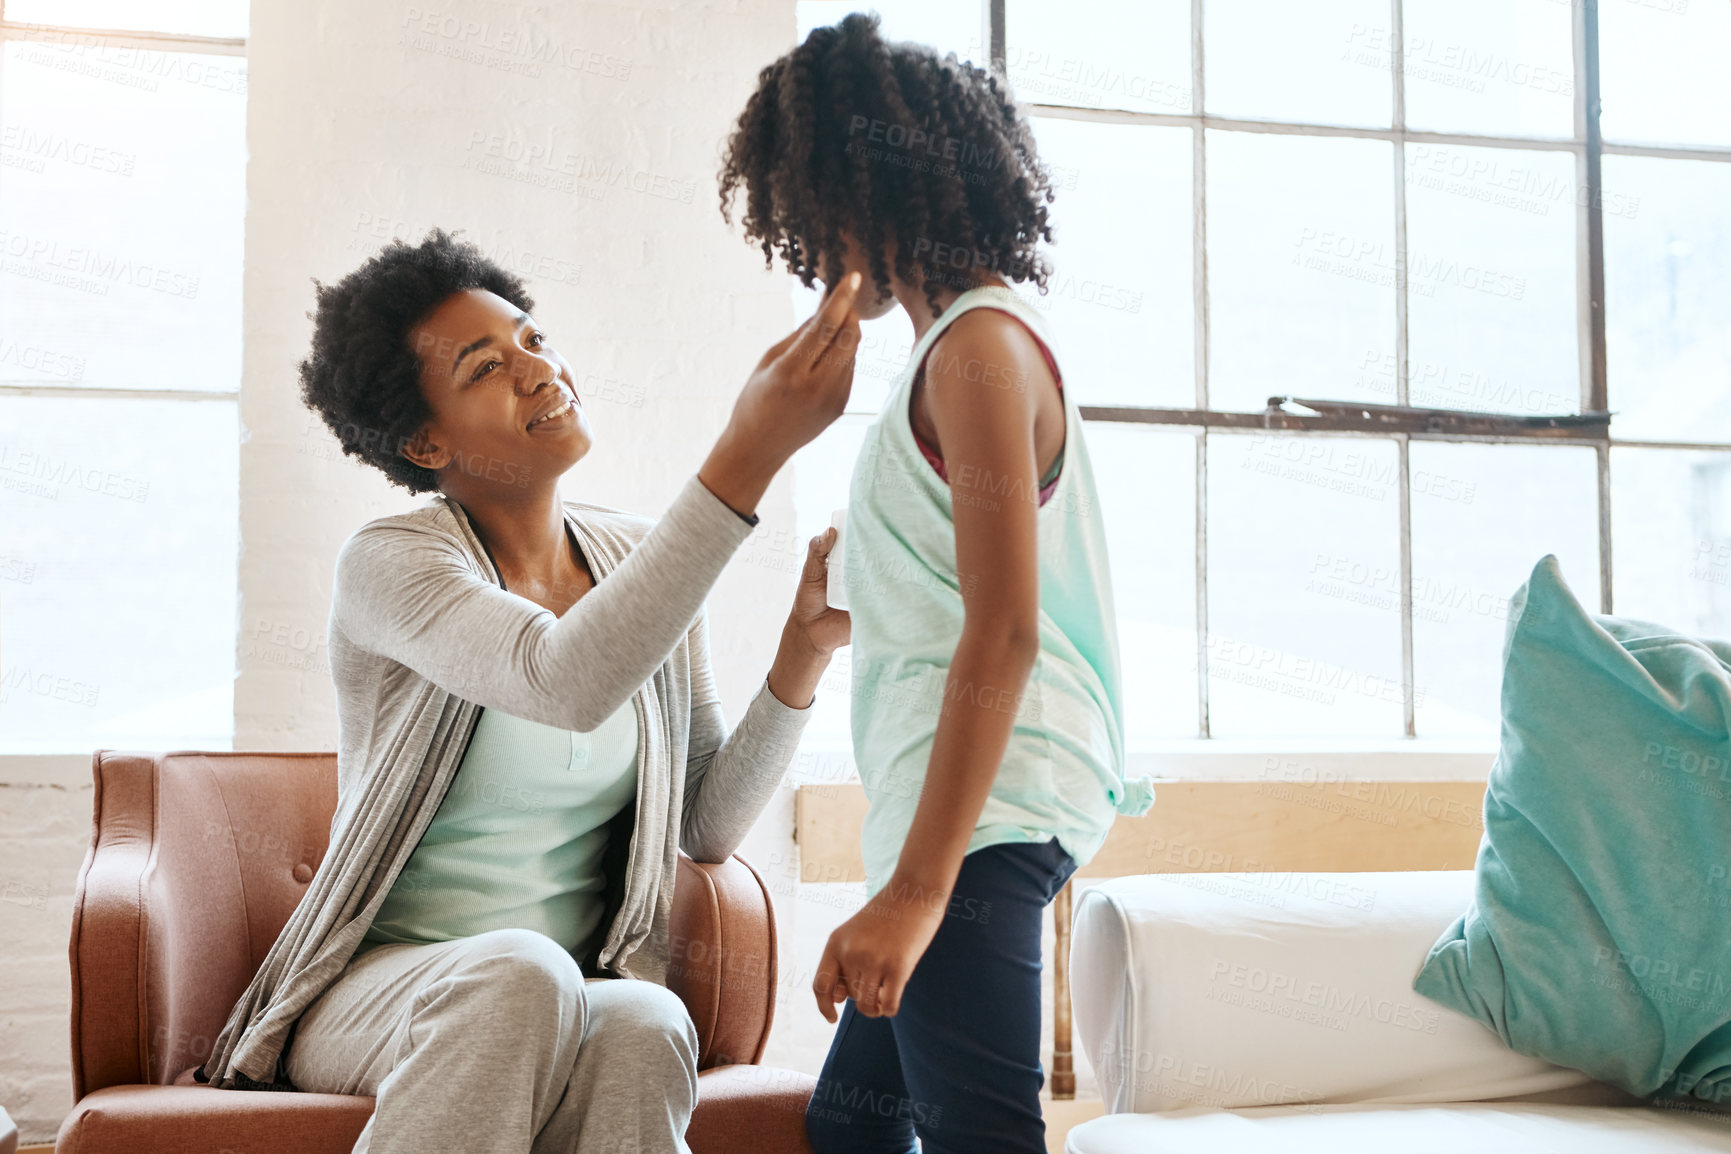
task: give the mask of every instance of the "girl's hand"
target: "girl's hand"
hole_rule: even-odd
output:
[[[828,579],[828,561],[836,541],[836,529],[830,527],[810,541],[788,622],[788,628],[801,634],[817,653],[827,659],[837,649],[850,643],[851,623],[847,611],[830,607],[827,601]]]
[[[948,904],[948,893],[932,893],[921,886],[902,883],[893,878],[860,911],[832,933],[821,956],[812,988],[821,1014],[832,1024],[838,1020],[834,1006],[852,996],[858,1012],[868,1017],[894,1017],[909,977],[938,930]]]

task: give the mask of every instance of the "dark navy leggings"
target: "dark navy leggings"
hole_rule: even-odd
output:
[[[1042,912],[1077,867],[1055,839],[1040,844],[999,844],[966,855],[944,920],[908,981],[895,1017],[866,1018],[848,999],[806,1115],[806,1132],[817,1154],[973,1154],[1046,1154],[1039,1095],[1045,1078],[1039,1056]]]

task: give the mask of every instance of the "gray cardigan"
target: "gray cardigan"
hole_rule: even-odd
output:
[[[670,955],[669,926],[678,851],[702,861],[722,861],[735,850],[780,783],[811,709],[792,709],[761,686],[735,729],[727,730],[708,659],[704,598],[752,527],[692,476],[659,522],[590,503],[565,502],[565,515],[597,583],[561,617],[507,590],[462,507],[442,496],[413,512],[371,521],[345,541],[337,561],[328,646],[339,709],[338,798],[328,850],[303,897],[232,1012],[196,1078],[223,1088],[292,1090],[282,1064],[298,1018],[342,971],[442,801],[484,707],[549,725],[586,732],[631,699],[638,715],[639,780],[636,804],[621,815],[630,838],[615,837],[609,929],[590,963],[618,975],[664,983]]]

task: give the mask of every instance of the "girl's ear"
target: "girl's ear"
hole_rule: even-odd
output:
[[[404,441],[399,448],[399,454],[420,467],[436,472],[450,463],[453,453],[449,448],[438,443],[428,426],[424,425],[414,435]]]

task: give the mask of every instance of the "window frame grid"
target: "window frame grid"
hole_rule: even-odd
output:
[[[1600,132],[1598,0],[1572,1],[1574,129],[1568,138],[1412,130],[1406,127],[1403,0],[1390,0],[1392,123],[1384,129],[1213,116],[1207,113],[1203,0],[1190,0],[1192,95],[1190,113],[1157,113],[1030,103],[1023,106],[1031,116],[1102,123],[1188,127],[1192,133],[1193,278],[1195,407],[1189,410],[1123,405],[1079,407],[1085,420],[1194,428],[1197,740],[1213,740],[1209,706],[1208,525],[1207,462],[1210,435],[1273,431],[1296,436],[1363,436],[1395,442],[1398,462],[1399,576],[1404,739],[1416,739],[1414,679],[1410,446],[1413,440],[1592,447],[1595,451],[1600,613],[1613,612],[1610,457],[1612,447],[1731,452],[1731,443],[1617,439],[1611,435],[1606,351],[1602,169],[1603,154],[1731,162],[1731,148],[1605,143]],[[1406,268],[1407,220],[1405,162],[1408,143],[1570,152],[1575,158],[1577,188],[1576,251],[1577,334],[1581,411],[1549,419],[1411,407],[1407,284],[1404,277],[1395,277],[1396,405],[1384,406],[1339,405],[1365,413],[1331,412],[1312,416],[1285,409],[1295,398],[1272,397],[1263,414],[1214,409],[1209,404],[1210,301],[1207,257],[1206,138],[1209,130],[1382,140],[1393,143],[1395,268]],[[1008,78],[1004,0],[982,0],[994,71]]]
[[[1731,452],[1731,443],[1617,439],[1610,434],[1605,326],[1601,163],[1604,154],[1731,163],[1731,147],[1697,147],[1605,142],[1599,130],[1598,0],[1572,2],[1575,125],[1571,137],[1531,137],[1409,130],[1405,123],[1403,1],[1390,0],[1392,116],[1386,129],[1210,116],[1205,110],[1204,0],[1190,0],[1192,113],[1156,113],[1028,103],[1028,114],[1044,118],[1191,128],[1193,140],[1192,191],[1195,408],[1189,410],[1134,406],[1081,406],[1084,419],[1194,428],[1197,737],[1212,740],[1208,701],[1207,456],[1209,435],[1274,431],[1295,435],[1363,436],[1393,441],[1397,448],[1404,738],[1415,738],[1410,465],[1411,440],[1592,446],[1596,455],[1601,608],[1607,614],[1613,607],[1610,449],[1641,448],[1697,452]],[[1582,415],[1591,418],[1578,430],[1542,426],[1543,418],[1507,418],[1496,431],[1418,430],[1388,432],[1342,416],[1311,417],[1272,408],[1263,414],[1210,409],[1208,392],[1209,304],[1207,259],[1206,134],[1210,130],[1387,140],[1394,145],[1395,267],[1406,267],[1405,145],[1411,143],[1569,152],[1575,156],[1578,186],[1576,270]],[[8,21],[0,0],[0,46],[11,40],[86,44],[245,57],[246,39]],[[239,391],[99,388],[44,382],[0,382],[0,396],[76,396],[90,398],[239,402]],[[1395,279],[1396,406],[1417,416],[1441,411],[1409,408],[1408,297],[1403,277]],[[1006,75],[1007,31],[1004,0],[981,0],[983,29],[994,69]]]

